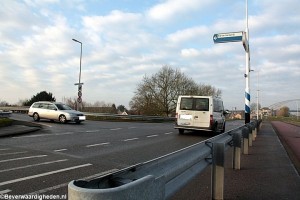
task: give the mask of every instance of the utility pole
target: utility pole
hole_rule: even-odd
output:
[[[79,41],[75,39],[71,39],[74,41],[78,43],[80,43],[81,47],[80,56],[80,65],[79,78],[79,82],[74,84],[77,85],[78,85],[78,91],[77,106],[77,110],[81,111],[82,109],[82,87],[83,83],[81,83],[81,68],[82,52],[82,42]]]

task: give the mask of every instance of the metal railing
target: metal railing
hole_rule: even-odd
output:
[[[208,166],[212,164],[212,199],[223,199],[224,181],[224,156],[226,148],[233,147],[233,169],[240,169],[240,163],[241,152],[248,155],[248,148],[252,145],[252,141],[254,140],[261,121],[255,121],[248,124],[229,131],[209,139],[190,146],[158,158],[126,168],[93,180],[88,181],[76,180],[69,183],[68,188],[68,196],[70,200],[115,199],[122,199],[126,200],[137,199],[153,199],[157,200],[168,199],[195,177],[199,174]]]
[[[9,118],[10,117],[12,112],[6,111],[4,111],[0,110],[0,118]]]

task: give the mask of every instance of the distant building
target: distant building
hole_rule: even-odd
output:
[[[229,119],[243,119],[244,117],[244,115],[245,111],[243,110],[233,110],[233,112],[232,110],[228,116]]]
[[[261,115],[261,116],[265,117],[272,116],[272,110],[267,107],[264,107],[260,109]]]

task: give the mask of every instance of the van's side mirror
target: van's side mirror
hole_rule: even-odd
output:
[[[228,110],[226,110],[222,112],[224,113],[222,114],[226,115],[230,114],[230,111]]]

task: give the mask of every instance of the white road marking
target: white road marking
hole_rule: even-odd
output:
[[[10,148],[3,148],[5,149],[0,149],[0,151],[10,150],[8,149]]]
[[[173,132],[166,132],[168,133],[163,133],[166,135],[173,134]]]
[[[16,152],[6,153],[0,154],[0,156],[7,155],[13,155],[18,154],[27,153],[27,151],[24,151],[20,152]]]
[[[56,150],[52,150],[56,152],[66,151],[68,149],[58,149]]]
[[[42,124],[44,126],[51,127],[53,126],[43,123],[39,123],[37,124]]]
[[[86,131],[86,133],[90,133],[99,132],[101,130],[90,130]]]
[[[157,137],[159,135],[150,135],[146,137],[149,137],[147,138]]]
[[[128,129],[136,129],[138,127],[128,127]]]
[[[87,148],[97,146],[101,146],[111,144],[108,142],[104,143],[100,143],[96,144],[86,145]]]
[[[140,138],[132,138],[128,139],[122,140],[126,142],[126,141],[130,141],[137,140]]]
[[[86,167],[91,165],[93,164],[87,163],[89,164],[85,164],[71,167],[67,168],[65,168],[58,170],[48,172],[34,175],[21,178],[11,180],[2,182],[1,181],[0,186],[6,185],[14,183],[23,181],[27,180],[41,177],[54,174],[67,171],[79,168]]]
[[[67,133],[63,133],[51,134],[40,134],[25,136],[17,136],[12,138],[32,138],[37,137],[52,136],[56,136],[65,135],[74,134],[74,132],[65,132]]]
[[[45,136],[54,135],[52,134],[39,134],[35,135],[23,136],[20,136],[12,137],[17,139],[20,138],[27,138],[38,137]]]
[[[68,186],[69,182],[68,182],[58,185],[42,189],[28,194],[28,195],[41,194],[54,190],[64,187]],[[113,169],[111,170],[110,170],[96,174],[86,177],[80,178],[82,180],[87,180],[103,176],[103,175],[115,172],[116,171],[118,171],[118,169]]]
[[[5,190],[0,191],[0,196],[2,194],[6,194],[12,191],[12,190],[7,189]]]
[[[67,132],[65,133],[58,133],[53,135],[65,135],[74,134],[74,132]]]
[[[112,131],[119,130],[123,128],[112,128],[114,129],[109,129]]]
[[[27,168],[32,167],[43,165],[51,164],[61,162],[68,161],[68,159],[64,159],[62,160],[58,160],[52,161],[41,163],[29,165],[19,167],[13,168],[8,169],[0,170],[0,173],[3,172],[11,171],[16,170]]]
[[[16,158],[4,160],[0,160],[0,163],[12,161],[18,160],[22,160],[27,159],[36,158],[48,156],[49,155],[36,155],[38,156],[34,156],[24,157]]]

